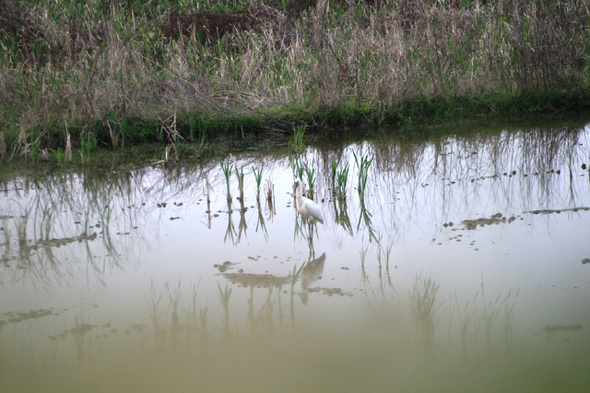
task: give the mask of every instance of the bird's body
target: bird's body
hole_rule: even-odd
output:
[[[317,221],[324,225],[324,220],[323,216],[319,207],[315,202],[310,199],[303,196],[302,190],[303,186],[301,181],[298,177],[295,181],[293,188],[295,199],[296,197],[296,206],[298,211],[301,216],[308,220]]]

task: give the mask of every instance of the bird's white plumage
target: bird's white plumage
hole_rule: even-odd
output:
[[[314,220],[324,224],[324,219],[321,211],[318,205],[313,201],[308,198],[304,197],[302,190],[303,186],[301,181],[298,177],[293,185],[296,201],[296,206],[298,211],[301,216],[308,220]]]

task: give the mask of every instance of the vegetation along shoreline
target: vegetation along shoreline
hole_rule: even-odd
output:
[[[62,0],[58,1],[0,0],[0,159],[5,162],[14,158],[72,160],[72,149],[79,150],[82,162],[102,147],[116,148],[156,142],[166,145],[166,157],[178,157],[178,143],[186,143],[194,157],[213,154],[207,147],[229,140],[288,138],[304,128],[338,135],[345,126],[399,126],[572,110],[584,110],[590,107],[590,10],[586,0],[545,1],[395,0],[302,0],[166,1]]]

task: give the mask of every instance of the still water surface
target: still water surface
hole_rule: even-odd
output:
[[[306,149],[299,157],[242,153],[234,158],[243,177],[243,198],[230,160],[167,167],[146,165],[132,170],[98,169],[19,176],[3,182],[0,200],[0,392],[95,391],[191,391],[584,391],[590,384],[590,184],[590,126],[563,124],[545,127],[442,137],[425,141],[383,141]],[[300,175],[322,209],[326,225],[308,223],[299,216],[291,193],[295,173]],[[363,199],[359,192],[359,164],[364,157],[369,163]],[[344,199],[335,195],[339,177],[348,168]],[[229,201],[224,166],[229,170]],[[332,182],[332,164],[336,162],[336,181]],[[259,188],[255,176],[262,167]]]

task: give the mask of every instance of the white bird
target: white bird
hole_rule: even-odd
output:
[[[303,185],[301,180],[297,178],[293,186],[293,195],[296,199],[296,206],[298,211],[301,216],[308,220],[313,220],[318,221],[322,224],[324,224],[324,219],[321,211],[317,203],[303,196],[302,191]]]

